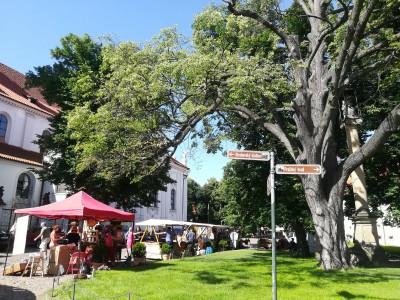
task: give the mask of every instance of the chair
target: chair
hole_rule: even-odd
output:
[[[81,266],[81,262],[85,262],[86,260],[86,253],[84,252],[75,252],[71,255],[70,259],[66,273],[66,276],[70,271],[73,276],[74,272],[75,270],[78,274]]]
[[[21,277],[26,274],[30,273],[30,277],[32,277],[32,275],[40,275],[38,274],[39,272],[42,276],[43,278],[44,274],[44,260],[42,256],[35,255],[29,257],[29,260],[24,271],[21,273]]]

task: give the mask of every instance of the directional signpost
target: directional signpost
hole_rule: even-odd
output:
[[[227,156],[231,159],[248,160],[256,160],[269,161],[270,159],[270,153],[265,151],[250,151],[232,150],[228,150]]]
[[[300,164],[286,164],[288,165],[281,164],[277,164],[276,167],[276,173],[279,174],[301,174],[299,175],[306,174],[313,174],[317,175],[321,174],[321,165],[313,164],[302,165]]]
[[[272,241],[272,292],[273,300],[277,300],[276,279],[276,249],[275,226],[275,181],[274,177],[275,171],[277,174],[296,175],[317,175],[321,174],[321,165],[315,164],[306,165],[296,164],[278,164],[275,168],[274,161],[274,152],[261,151],[235,150],[228,150],[227,157],[231,159],[247,160],[270,161],[270,173],[271,205],[271,219]]]

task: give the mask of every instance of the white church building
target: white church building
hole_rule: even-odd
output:
[[[25,90],[24,86],[25,80],[24,75],[0,63],[0,230],[8,230],[14,219],[13,209],[34,207],[66,199],[67,192],[60,186],[55,186],[47,182],[43,182],[30,170],[41,168],[44,157],[39,148],[34,142],[38,135],[47,134],[49,129],[49,119],[58,113],[57,107],[49,105],[45,100],[37,88]],[[160,191],[157,196],[157,200],[152,207],[136,208],[136,220],[141,221],[150,218],[181,220],[186,220],[187,214],[187,176],[190,169],[184,164],[172,158],[170,176],[176,182],[167,185],[167,191]],[[31,226],[36,226],[37,220],[31,217]]]

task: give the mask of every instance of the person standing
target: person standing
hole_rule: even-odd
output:
[[[66,237],[68,244],[72,244],[73,242],[77,247],[80,240],[81,238],[78,232],[78,228],[76,226],[72,226],[74,227],[71,227],[70,231],[66,236]]]
[[[47,257],[47,248],[50,241],[50,228],[47,227],[45,222],[42,222],[41,225],[41,230],[38,236],[34,238],[34,241],[39,240],[37,239],[41,238],[41,242],[39,247],[40,249],[41,254],[44,258],[46,261]]]
[[[168,226],[166,232],[165,231],[166,237],[165,235],[165,240],[167,244],[172,245],[173,243],[173,241],[175,237],[175,233],[170,226]]]
[[[232,243],[232,249],[236,249],[237,247],[238,235],[237,231],[233,230],[230,234],[230,238]]]
[[[50,234],[50,247],[56,246],[57,244],[57,239],[58,239],[57,235],[59,228],[59,226],[58,225],[54,225],[52,228],[52,232]]]
[[[132,248],[135,242],[134,236],[133,229],[134,228],[130,227],[125,237],[126,239],[127,257],[131,256]]]
[[[105,244],[108,249],[108,251],[106,255],[106,263],[110,262],[112,268],[113,267],[115,266],[115,257],[117,249],[114,244],[114,241],[118,241],[120,239],[114,236],[114,228],[112,227],[110,228],[108,228],[108,230],[106,234]]]
[[[187,241],[188,245],[190,244],[194,244],[195,234],[192,228],[189,228],[189,230],[186,236]]]

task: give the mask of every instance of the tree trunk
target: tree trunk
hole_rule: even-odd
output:
[[[307,242],[307,234],[303,223],[296,221],[294,230],[296,235],[297,241],[297,255],[301,257],[309,257],[310,255],[309,246]]]
[[[351,265],[350,265],[347,245],[345,239],[344,222],[344,218],[342,202],[340,195],[339,189],[336,185],[329,194],[329,200],[324,195],[326,194],[322,191],[318,192],[321,185],[317,185],[318,179],[310,176],[303,179],[306,192],[306,198],[310,207],[315,228],[317,237],[317,255],[320,263],[325,270],[336,269],[349,269]]]

